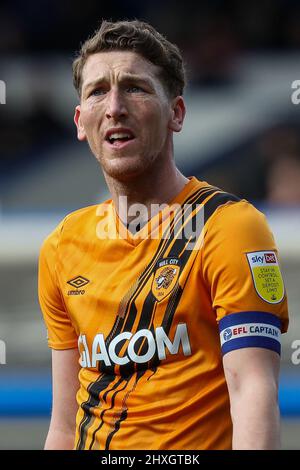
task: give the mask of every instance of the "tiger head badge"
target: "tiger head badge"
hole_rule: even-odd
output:
[[[163,300],[167,295],[169,295],[174,288],[177,283],[179,277],[180,269],[180,263],[178,258],[165,258],[158,261],[152,284],[152,292],[156,299],[159,301]]]

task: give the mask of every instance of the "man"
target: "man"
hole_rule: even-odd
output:
[[[102,168],[112,200],[70,213],[44,243],[40,254],[39,297],[48,331],[53,363],[53,410],[45,449],[274,449],[279,447],[279,418],[277,394],[280,347],[280,331],[285,332],[288,324],[287,304],[274,241],[263,215],[248,203],[196,179],[183,176],[176,167],[173,158],[173,133],[181,130],[185,114],[183,91],[185,80],[180,51],[148,24],[137,21],[104,22],[94,36],[85,43],[73,65],[74,83],[81,101],[74,112],[79,141],[86,140]],[[136,217],[137,207],[142,214]]]

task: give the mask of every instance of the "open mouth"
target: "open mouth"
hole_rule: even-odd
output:
[[[131,131],[125,131],[121,130],[123,131],[109,131],[106,136],[105,140],[111,145],[115,147],[120,147],[127,144],[127,143],[131,141],[135,138]]]

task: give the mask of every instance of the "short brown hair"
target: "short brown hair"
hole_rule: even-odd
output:
[[[160,78],[170,98],[182,95],[185,85],[185,73],[182,56],[177,46],[170,42],[153,27],[149,24],[145,22],[137,20],[130,21],[121,21],[115,22],[103,21],[99,29],[95,32],[93,36],[84,42],[78,54],[73,63],[73,83],[80,97],[81,96],[82,80],[82,75],[83,69],[88,57],[93,54],[104,51],[119,50],[124,50],[136,52],[154,64],[160,67]]]

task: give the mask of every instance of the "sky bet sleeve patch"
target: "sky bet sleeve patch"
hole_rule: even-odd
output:
[[[280,354],[281,348],[280,342],[281,332],[281,320],[273,314],[265,312],[259,312],[253,311],[251,312],[244,312],[236,313],[226,316],[220,320],[219,325],[221,346],[223,355],[230,351],[237,349],[249,347],[259,347],[272,350]]]
[[[261,299],[270,304],[277,304],[281,302],[284,296],[284,285],[276,254],[274,251],[260,251],[256,252],[246,253],[254,285],[257,293]]]

